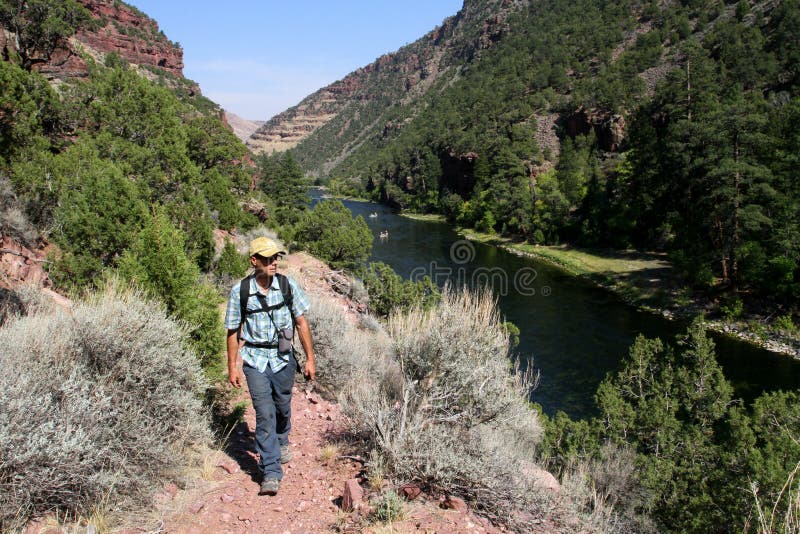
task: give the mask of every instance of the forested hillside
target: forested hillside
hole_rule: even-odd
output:
[[[111,273],[138,284],[167,305],[168,311],[191,324],[194,348],[207,364],[217,354],[222,333],[216,309],[216,290],[207,284],[197,284],[200,274],[211,270],[215,252],[213,229],[249,228],[259,221],[241,209],[239,197],[249,190],[253,170],[246,162],[246,147],[222,124],[219,107],[199,94],[194,83],[181,76],[181,52],[158,31],[157,25],[138,11],[122,3],[42,0],[34,2],[0,2],[0,21],[5,37],[0,72],[0,184],[4,199],[0,220],[1,234],[33,250],[49,244],[49,275],[59,290],[77,292],[101,286]],[[148,64],[166,56],[143,56],[143,64],[130,64],[117,53],[102,53],[103,39],[114,49],[164,49],[176,58],[172,64],[164,60],[164,68]],[[90,54],[79,43],[100,43]]]
[[[443,213],[459,225],[516,236],[536,244],[570,244],[669,251],[676,269],[698,288],[718,284],[789,302],[798,292],[800,247],[798,229],[797,135],[791,125],[797,122],[800,8],[795,0],[760,2],[612,2],[544,0],[520,5],[503,19],[501,33],[464,55],[419,98],[396,98],[379,113],[362,122],[357,144],[351,143],[351,118],[365,108],[356,103],[296,146],[296,158],[309,169],[323,170],[335,191],[357,194],[416,211]],[[362,88],[391,98],[394,94],[378,85]],[[410,46],[434,50],[422,40]]]
[[[371,132],[385,127],[392,128],[397,126],[387,122],[386,113],[400,103],[412,107],[434,86],[449,83],[459,76],[458,66],[469,60],[478,50],[493,45],[508,28],[504,18],[519,7],[521,1],[495,0],[468,1],[458,14],[449,18],[425,36],[393,53],[383,55],[371,63],[308,96],[297,105],[272,118],[250,137],[246,144],[256,153],[281,152],[303,143],[297,154],[302,167],[314,174],[323,174],[341,158],[349,154],[361,144]]]
[[[334,274],[364,314],[359,328],[346,324],[340,303],[315,306],[311,314],[323,386],[343,395],[351,427],[336,446],[353,447],[375,489],[399,504],[393,485],[413,480],[429,495],[459,495],[496,522],[521,532],[544,530],[554,520],[568,531],[631,532],[797,532],[800,513],[800,401],[796,392],[769,392],[747,407],[735,398],[715,359],[715,348],[699,321],[671,344],[640,336],[616,374],[610,374],[597,391],[598,416],[580,422],[536,413],[529,404],[529,376],[512,373],[508,359],[516,326],[503,322],[490,295],[438,290],[431,280],[407,282],[382,263],[368,264],[373,234],[336,199],[309,208],[303,165],[327,172],[332,187],[420,211],[440,212],[463,225],[539,243],[571,243],[666,250],[691,283],[769,297],[787,309],[798,305],[798,203],[800,7],[797,0],[757,3],[542,1],[467,1],[461,13],[427,36],[338,84],[343,93],[329,101],[309,100],[326,119],[296,150],[251,161],[245,148],[220,118],[220,109],[181,74],[182,55],[150,19],[119,0],[0,0],[0,239],[14,243],[48,255],[43,263],[56,288],[77,299],[70,315],[8,289],[8,272],[0,275],[0,464],[0,530],[14,531],[49,513],[69,522],[152,505],[153,493],[179,477],[197,445],[210,443],[208,379],[219,381],[223,333],[217,304],[248,264],[233,242],[247,243],[248,231],[279,234],[289,246],[304,248],[361,279]],[[553,501],[550,490],[537,485],[538,463],[561,475],[564,489]]]

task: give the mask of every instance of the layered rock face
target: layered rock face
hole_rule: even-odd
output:
[[[339,118],[336,127],[345,144],[356,144],[361,133],[356,123],[363,119],[363,109],[371,104],[386,107],[392,102],[407,102],[422,95],[444,74],[452,71],[451,67],[460,64],[464,58],[480,53],[481,49],[491,47],[507,29],[506,16],[526,2],[510,0],[466,0],[458,14],[445,20],[442,24],[417,41],[393,53],[383,55],[374,62],[349,74],[344,78],[310,95],[297,105],[271,118],[247,140],[247,146],[256,153],[285,151],[292,148],[321,128]],[[348,118],[342,118],[347,110]]]
[[[351,73],[341,80],[319,90],[306,98],[299,104],[273,117],[251,135],[245,144],[256,153],[282,152],[291,148],[333,119],[353,102],[367,102],[381,95],[371,91],[374,86],[369,82],[377,77],[390,79],[390,90],[405,92],[416,86],[428,71],[429,83],[434,80],[439,71],[432,59],[425,64],[417,54],[406,54],[401,51],[397,53],[383,55],[374,62]],[[427,36],[433,40],[438,34],[438,29]]]
[[[136,9],[121,2],[110,0],[78,0],[101,24],[100,29],[89,31],[83,29],[70,39],[69,48],[56,51],[49,63],[35,66],[37,70],[47,77],[61,79],[87,76],[87,63],[81,56],[82,52],[100,60],[108,53],[116,53],[129,63],[141,66],[157,68],[178,77],[183,77],[183,50],[177,45],[168,40],[155,21]]]
[[[246,145],[257,154],[264,153],[281,152],[292,148],[318,128],[332,119],[346,105],[348,98],[352,95],[352,91],[342,90],[342,86],[337,87],[337,92],[332,86],[328,86],[302,101],[299,105],[277,115],[255,130],[246,140]],[[333,85],[341,84],[346,86],[347,78]],[[352,84],[358,86],[357,82]]]

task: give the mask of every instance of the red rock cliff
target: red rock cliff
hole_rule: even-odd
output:
[[[50,63],[37,66],[37,70],[48,77],[57,78],[67,78],[82,77],[87,74],[87,66],[81,55],[81,51],[99,59],[109,53],[116,53],[131,64],[158,68],[179,77],[183,77],[183,50],[169,40],[159,28],[157,22],[135,8],[114,0],[77,0],[90,11],[93,17],[101,22],[101,28],[92,31],[80,30],[70,41],[70,49],[55,52]]]

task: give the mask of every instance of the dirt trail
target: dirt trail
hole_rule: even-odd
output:
[[[278,495],[258,496],[260,476],[253,444],[255,416],[247,391],[243,391],[233,402],[249,401],[244,420],[232,433],[227,447],[207,462],[206,477],[194,487],[179,491],[174,487],[167,487],[158,497],[161,520],[160,532],[201,534],[246,532],[259,533],[386,532],[474,533],[498,532],[485,519],[475,516],[471,511],[442,509],[437,499],[420,498],[405,505],[405,517],[388,527],[361,517],[366,512],[371,494],[362,480],[365,496],[358,512],[347,513],[340,508],[346,481],[358,477],[364,467],[358,461],[342,456],[342,451],[331,447],[344,427],[339,405],[323,399],[315,393],[306,393],[299,383],[295,386],[292,403],[292,429],[289,436],[293,458],[284,468],[284,477]],[[279,270],[294,277],[308,294],[336,299],[341,303],[343,312],[355,321],[358,314],[354,303],[334,292],[329,283],[331,271],[325,264],[306,254],[291,254],[280,263]]]
[[[346,480],[357,477],[362,468],[360,462],[337,455],[327,458],[328,446],[340,430],[341,417],[338,405],[319,398],[316,394],[307,395],[297,387],[292,402],[292,429],[290,435],[293,458],[284,468],[284,478],[277,496],[258,496],[260,477],[253,448],[254,412],[249,406],[243,422],[233,432],[226,452],[221,452],[210,460],[211,477],[194,487],[180,491],[168,486],[158,497],[162,519],[156,531],[180,534],[260,533],[291,534],[338,532],[359,533],[408,533],[412,532],[474,534],[499,532],[485,520],[468,511],[440,509],[437,500],[418,500],[407,504],[405,517],[388,527],[359,516],[359,512],[347,513],[340,509]],[[152,525],[149,529],[127,530],[125,534],[152,532]]]
[[[351,460],[334,458],[322,459],[323,449],[328,443],[328,436],[335,432],[340,415],[337,407],[313,394],[309,396],[296,386],[292,402],[292,427],[289,443],[294,457],[284,468],[284,478],[277,496],[258,496],[260,476],[253,447],[254,411],[248,406],[243,423],[234,429],[225,452],[212,459],[213,469],[212,480],[191,490],[181,492],[180,501],[164,518],[164,531],[178,533],[271,532],[277,533],[328,532],[335,523],[340,509],[338,505],[345,481],[355,477],[361,468],[360,464]],[[169,498],[168,488],[163,497]]]
[[[284,467],[284,477],[277,496],[258,496],[260,477],[253,440],[255,416],[247,391],[243,389],[231,402],[231,406],[244,401],[247,405],[243,419],[233,430],[223,449],[207,455],[201,468],[186,477],[183,489],[171,482],[154,495],[154,506],[150,511],[122,519],[122,525],[110,528],[102,516],[89,518],[92,526],[62,525],[56,517],[43,517],[28,524],[24,534],[68,534],[72,532],[114,532],[118,534],[168,533],[185,534],[261,533],[272,534],[312,534],[330,532],[380,534],[422,532],[429,534],[478,534],[504,532],[475,514],[461,500],[442,495],[419,494],[414,501],[403,503],[403,516],[386,526],[369,515],[375,498],[388,489],[401,490],[384,480],[380,491],[369,490],[361,461],[347,455],[347,451],[336,446],[346,427],[339,405],[324,399],[315,392],[307,392],[299,382],[295,387],[292,402],[292,427],[289,439],[293,457]],[[323,262],[299,252],[282,260],[279,269],[295,278],[309,295],[337,300],[348,318],[357,322],[359,314],[358,305],[331,289],[331,280],[338,277]],[[353,512],[342,511],[342,499],[347,481],[357,480],[364,496]],[[549,521],[534,520],[540,526],[530,531],[553,533],[562,532]]]

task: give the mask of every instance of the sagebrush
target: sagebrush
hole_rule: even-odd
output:
[[[198,358],[187,349],[187,328],[167,316],[163,307],[147,301],[135,293],[110,286],[103,292],[75,305],[71,312],[44,309],[10,321],[0,331],[0,428],[0,530],[11,530],[39,514],[56,512],[62,517],[86,516],[112,502],[116,511],[144,504],[147,494],[165,480],[178,475],[192,456],[191,451],[210,442],[208,420],[202,405],[202,394],[206,386]]]
[[[513,511],[529,508],[536,497],[534,483],[519,466],[529,464],[542,433],[537,414],[527,404],[530,383],[512,367],[509,357],[509,338],[490,294],[444,289],[440,304],[428,310],[418,308],[389,318],[388,333],[391,340],[392,364],[382,366],[379,373],[362,372],[354,375],[341,393],[342,406],[351,421],[351,432],[363,437],[372,450],[371,461],[385,465],[396,479],[416,481],[434,490],[458,494],[471,499],[482,512],[507,524]]]
[[[356,377],[367,376],[384,375],[393,363],[389,355],[389,339],[379,331],[360,329],[347,319],[344,306],[337,299],[313,295],[311,299],[312,305],[307,315],[313,335],[317,369],[317,379],[321,386],[332,392],[339,392]]]

